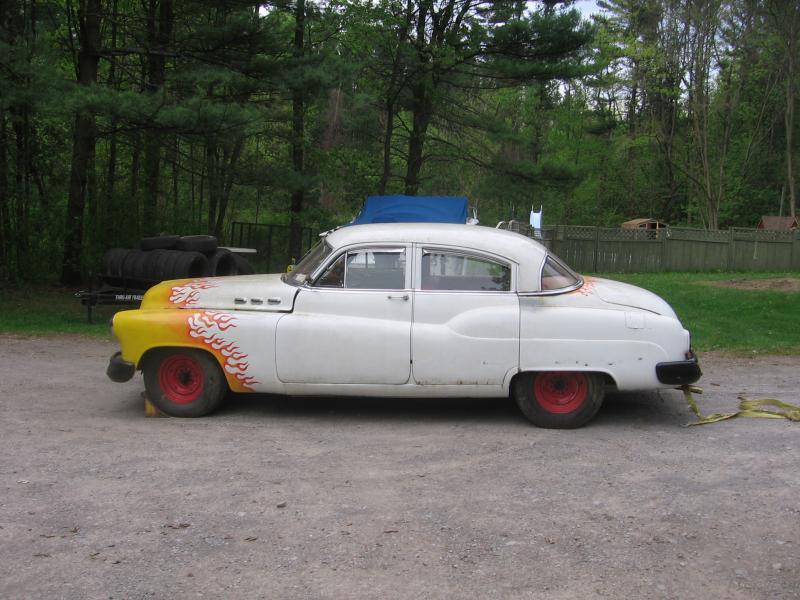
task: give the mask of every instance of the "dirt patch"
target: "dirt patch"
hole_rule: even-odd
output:
[[[776,291],[792,293],[800,293],[800,278],[787,277],[781,278],[754,279],[748,278],[738,278],[726,280],[714,281],[705,281],[704,284],[716,287],[730,288],[742,290],[759,291]]]
[[[444,600],[466,598],[521,600],[591,598],[707,598],[800,600],[800,423],[767,419],[740,419],[699,427],[683,427],[692,417],[680,392],[613,394],[586,428],[567,431],[532,428],[510,399],[289,398],[253,395],[233,396],[215,415],[200,419],[148,419],[143,416],[141,376],[125,384],[110,383],[104,372],[115,342],[75,336],[0,337],[0,598],[83,600],[87,598],[227,598]],[[698,402],[703,413],[735,411],[738,395],[798,402],[800,356],[741,357],[704,352]]]

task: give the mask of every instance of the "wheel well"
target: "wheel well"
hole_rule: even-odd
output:
[[[140,358],[137,367],[137,369],[141,370],[146,360],[153,355],[163,351],[187,351],[185,350],[200,352],[210,356],[216,364],[218,364],[224,375],[224,370],[222,365],[219,365],[219,359],[212,353],[205,349],[194,346],[159,346],[148,349],[144,352]]]
[[[518,379],[523,376],[534,373],[541,372],[539,371],[530,370],[526,371],[520,371],[513,375],[509,383],[509,394],[513,394],[514,387]],[[598,371],[584,371],[588,373],[595,373],[603,377],[604,383],[606,387],[616,388],[617,385],[614,379],[609,373]],[[569,371],[565,369],[548,369],[548,371]]]

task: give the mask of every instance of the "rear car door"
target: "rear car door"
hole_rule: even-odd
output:
[[[413,380],[421,385],[454,385],[459,384],[500,386],[509,375],[517,370],[519,361],[519,302],[513,286],[516,275],[516,265],[501,258],[465,249],[419,246],[414,249],[416,266],[412,334]]]

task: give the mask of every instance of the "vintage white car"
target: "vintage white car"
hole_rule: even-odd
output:
[[[140,368],[150,400],[162,411],[172,416],[199,417],[217,408],[227,391],[308,395],[416,397],[506,397],[511,394],[530,421],[541,427],[571,428],[586,424],[598,411],[606,389],[645,390],[676,387],[695,382],[701,374],[689,337],[671,307],[655,294],[627,284],[576,274],[538,242],[516,233],[472,225],[396,224],[351,225],[326,234],[291,273],[169,281],[148,290],[139,309],[117,313],[112,325],[122,349],[111,358],[107,373],[113,381],[127,381]]]

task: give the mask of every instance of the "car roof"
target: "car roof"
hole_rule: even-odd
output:
[[[485,251],[507,257],[517,263],[540,262],[547,251],[541,244],[521,234],[482,226],[473,225],[429,223],[382,223],[347,226],[334,231],[327,236],[328,243],[335,248],[356,244],[376,242],[419,243],[449,245]]]
[[[325,239],[334,249],[357,244],[380,243],[412,243],[441,245],[482,251],[505,257],[521,266],[518,289],[539,290],[539,269],[547,254],[547,249],[536,241],[520,234],[479,225],[446,224],[434,223],[383,223],[346,226],[331,232]]]

